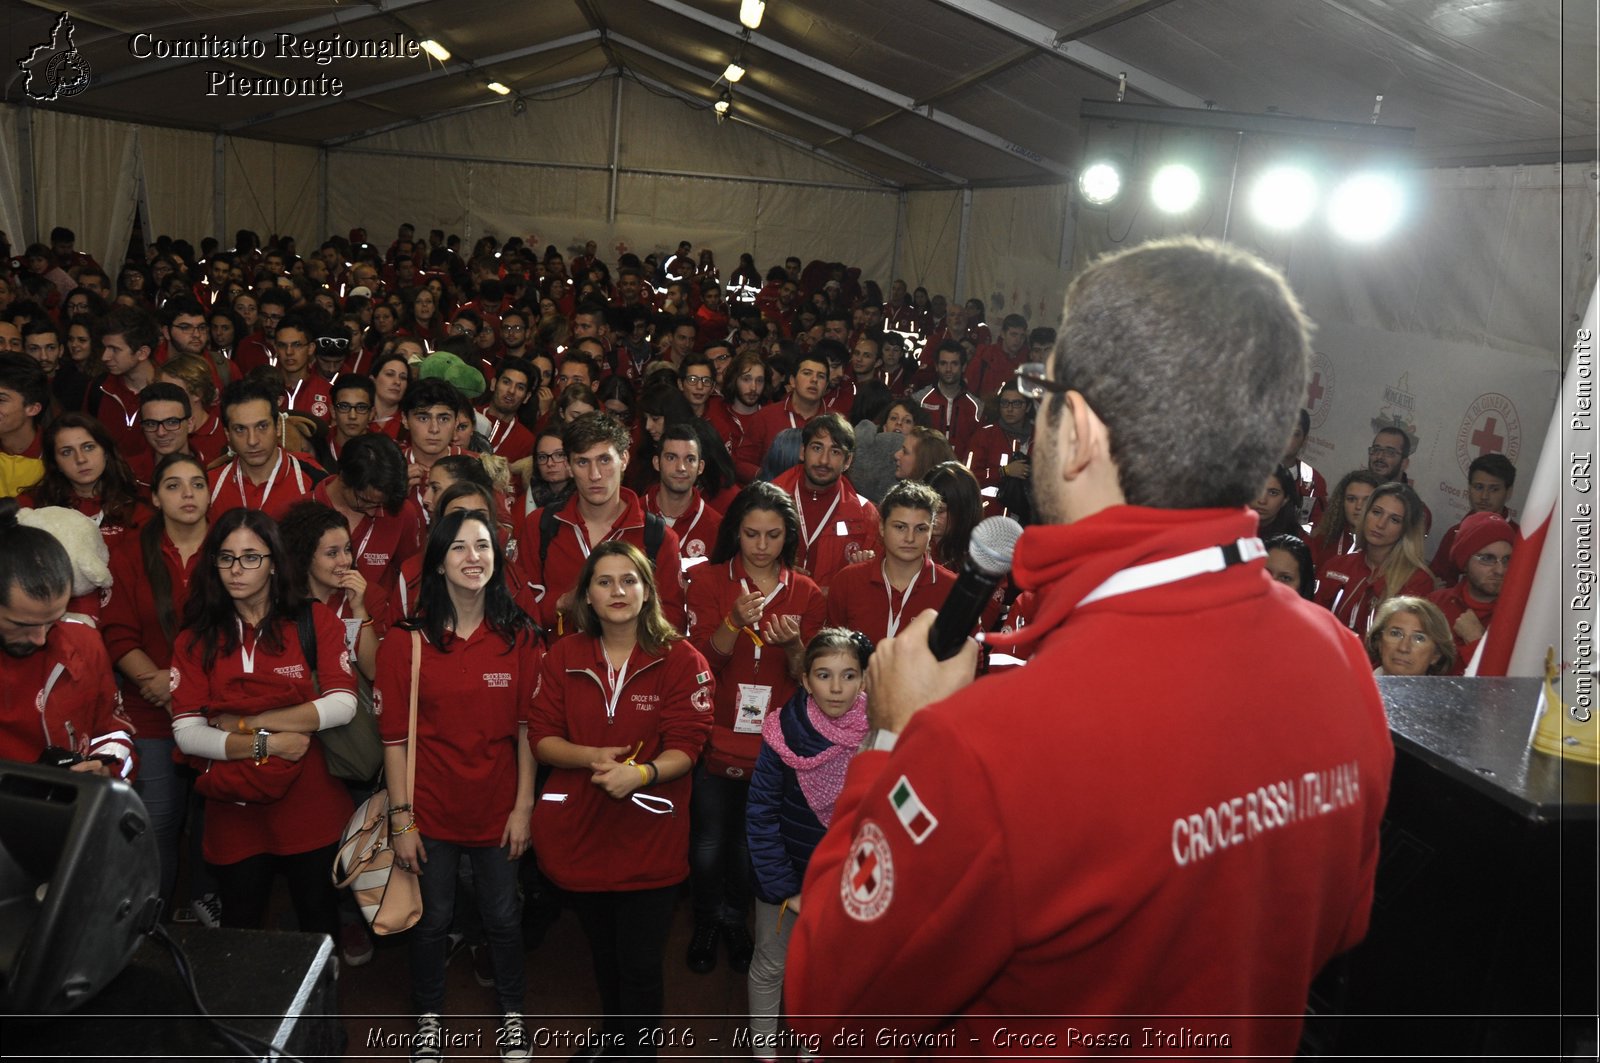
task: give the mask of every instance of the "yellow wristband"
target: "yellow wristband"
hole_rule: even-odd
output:
[[[651,778],[651,774],[646,765],[635,763],[633,765],[641,774],[641,786],[649,785]]]
[[[741,629],[730,622],[728,618],[725,616],[723,624],[729,631],[737,635]]]
[[[237,727],[237,731],[240,733],[250,733],[250,728],[248,727],[247,718],[242,715],[238,718]]]

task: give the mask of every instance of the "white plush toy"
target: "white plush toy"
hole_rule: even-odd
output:
[[[75,598],[100,590],[102,605],[112,584],[112,576],[108,568],[109,551],[97,525],[92,519],[74,510],[62,506],[18,510],[17,519],[19,524],[47,531],[63,545],[72,563],[74,575],[72,593]],[[94,619],[80,614],[68,614],[92,623]]]

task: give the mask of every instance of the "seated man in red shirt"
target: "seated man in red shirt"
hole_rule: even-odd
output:
[[[1473,514],[1492,513],[1505,519],[1514,533],[1519,530],[1517,523],[1511,520],[1506,503],[1516,480],[1516,468],[1504,454],[1491,453],[1480,456],[1468,466],[1468,520]],[[1447,530],[1441,538],[1430,567],[1446,588],[1457,582],[1461,574],[1460,567],[1453,561],[1455,544],[1466,519]]]
[[[127,459],[143,497],[148,497],[154,465],[167,455],[175,453],[195,453],[189,439],[193,408],[188,394],[181,386],[158,379],[139,393],[141,429],[148,445],[147,449]]]
[[[702,469],[700,434],[692,424],[667,425],[659,442],[660,452],[651,459],[661,479],[645,492],[646,511],[659,515],[676,534],[685,568],[709,557],[716,543],[722,515],[707,503],[696,485]]]
[[[386,597],[392,592],[402,562],[423,550],[427,524],[420,506],[407,491],[407,467],[396,443],[381,433],[367,433],[345,447],[338,473],[321,480],[313,491],[312,499],[336,509],[348,523],[354,563],[366,581],[365,603],[370,616],[384,615]]]
[[[533,434],[520,420],[519,414],[535,393],[535,382],[538,378],[538,370],[525,359],[508,356],[501,362],[488,398],[479,409],[489,420],[489,429],[486,436],[492,452],[513,463],[528,457],[533,453],[535,438]]]
[[[315,464],[285,452],[280,443],[277,410],[280,390],[252,378],[231,383],[222,396],[222,419],[234,459],[210,471],[211,501],[209,511],[213,520],[237,506],[261,510],[277,521],[292,505],[309,497],[314,486],[325,475]]]
[[[966,357],[965,347],[953,341],[946,341],[936,349],[933,356],[933,366],[937,375],[937,383],[918,393],[916,399],[928,415],[932,427],[944,432],[959,456],[970,452],[974,435],[983,421],[982,406],[977,397],[966,390],[963,376]]]
[[[274,344],[278,357],[278,364],[285,377],[285,393],[279,404],[280,409],[310,416],[326,426],[332,419],[332,396],[328,380],[313,370],[312,362],[317,348],[312,327],[306,318],[297,314],[288,314],[280,321],[274,331]]]
[[[1498,514],[1490,512],[1474,512],[1452,530],[1458,532],[1453,541],[1451,563],[1462,575],[1457,583],[1433,592],[1428,598],[1440,608],[1451,628],[1457,652],[1452,674],[1463,674],[1492,618],[1519,534],[1514,525]]]
[[[89,398],[92,411],[107,428],[125,459],[144,449],[145,443],[139,424],[138,393],[155,379],[157,368],[153,359],[160,338],[157,324],[147,311],[137,307],[113,306],[99,322],[97,339],[102,349],[102,362],[107,372]]]
[[[72,590],[73,568],[64,546],[46,531],[17,524],[17,502],[0,498],[0,685],[7,693],[0,701],[0,759],[35,763],[48,751],[66,761],[68,770],[130,779],[135,763],[131,725],[124,715],[107,654],[98,632],[88,625],[63,621]]]
[[[807,422],[824,411],[823,401],[828,382],[829,364],[826,358],[812,351],[799,356],[794,372],[790,394],[781,402],[772,403],[762,408],[747,424],[746,431],[732,453],[740,483],[748,483],[755,477],[779,433],[786,429],[803,427]]]
[[[573,601],[574,588],[592,547],[602,542],[618,538],[639,548],[653,564],[663,613],[676,631],[685,629],[684,595],[681,582],[678,537],[656,514],[647,514],[638,496],[621,485],[630,454],[631,438],[626,427],[607,414],[592,413],[580,416],[564,429],[563,445],[576,490],[558,510],[542,508],[529,515],[519,548],[527,581],[537,601],[535,618],[554,638],[576,629],[563,617]]]
[[[470,403],[456,387],[441,377],[417,379],[407,391],[401,406],[405,436],[402,451],[408,463],[408,482],[420,507],[429,470],[437,459],[448,454],[466,453],[465,449],[451,445],[459,417],[471,415]]]
[[[837,413],[827,413],[811,419],[802,430],[801,462],[771,482],[794,498],[800,518],[801,540],[796,567],[810,576],[826,593],[835,575],[847,565],[876,558],[882,548],[877,507],[857,493],[847,476],[855,451],[855,433],[849,424]]]
[[[979,347],[965,368],[966,390],[981,398],[985,398],[995,393],[1008,380],[1013,378],[1022,365],[1032,360],[1027,319],[1018,314],[1010,314],[1003,319],[1000,332],[1000,342]]]

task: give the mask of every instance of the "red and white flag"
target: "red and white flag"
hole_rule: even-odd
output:
[[[1594,665],[1592,640],[1595,621],[1594,532],[1600,493],[1597,489],[1595,392],[1597,343],[1600,338],[1600,286],[1598,282],[1583,320],[1574,337],[1558,397],[1523,508],[1522,541],[1517,546],[1491,622],[1466,675],[1544,677],[1546,653],[1553,648],[1563,674],[1576,663],[1587,673]]]

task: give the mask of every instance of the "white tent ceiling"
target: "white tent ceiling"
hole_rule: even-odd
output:
[[[1414,128],[1417,161],[1435,165],[1589,160],[1596,151],[1595,6],[1546,0],[1073,0],[879,0],[870,4],[815,0],[769,0],[761,28],[742,39],[737,0],[390,0],[269,4],[244,0],[87,0],[68,6],[94,80],[85,93],[51,106],[114,119],[327,146],[454,112],[558,95],[620,70],[644,84],[711,106],[721,92],[720,72],[740,52],[749,74],[733,89],[731,118],[776,133],[898,188],[1049,183],[1073,174],[1085,151],[1081,101],[1113,99],[1125,71],[1128,101],[1366,123],[1380,94],[1382,124]],[[434,38],[450,49],[453,59],[340,60],[330,68],[271,55],[282,30],[308,38]],[[343,95],[291,100],[206,95],[209,70],[255,77],[311,77],[332,71],[345,82]],[[141,30],[166,41],[242,36],[267,42],[267,59],[136,59],[129,38]],[[4,0],[7,53],[21,58],[47,38],[60,7],[48,0]],[[18,71],[7,82],[5,101],[26,103]],[[486,91],[486,82],[501,81],[515,93],[508,101]]]

